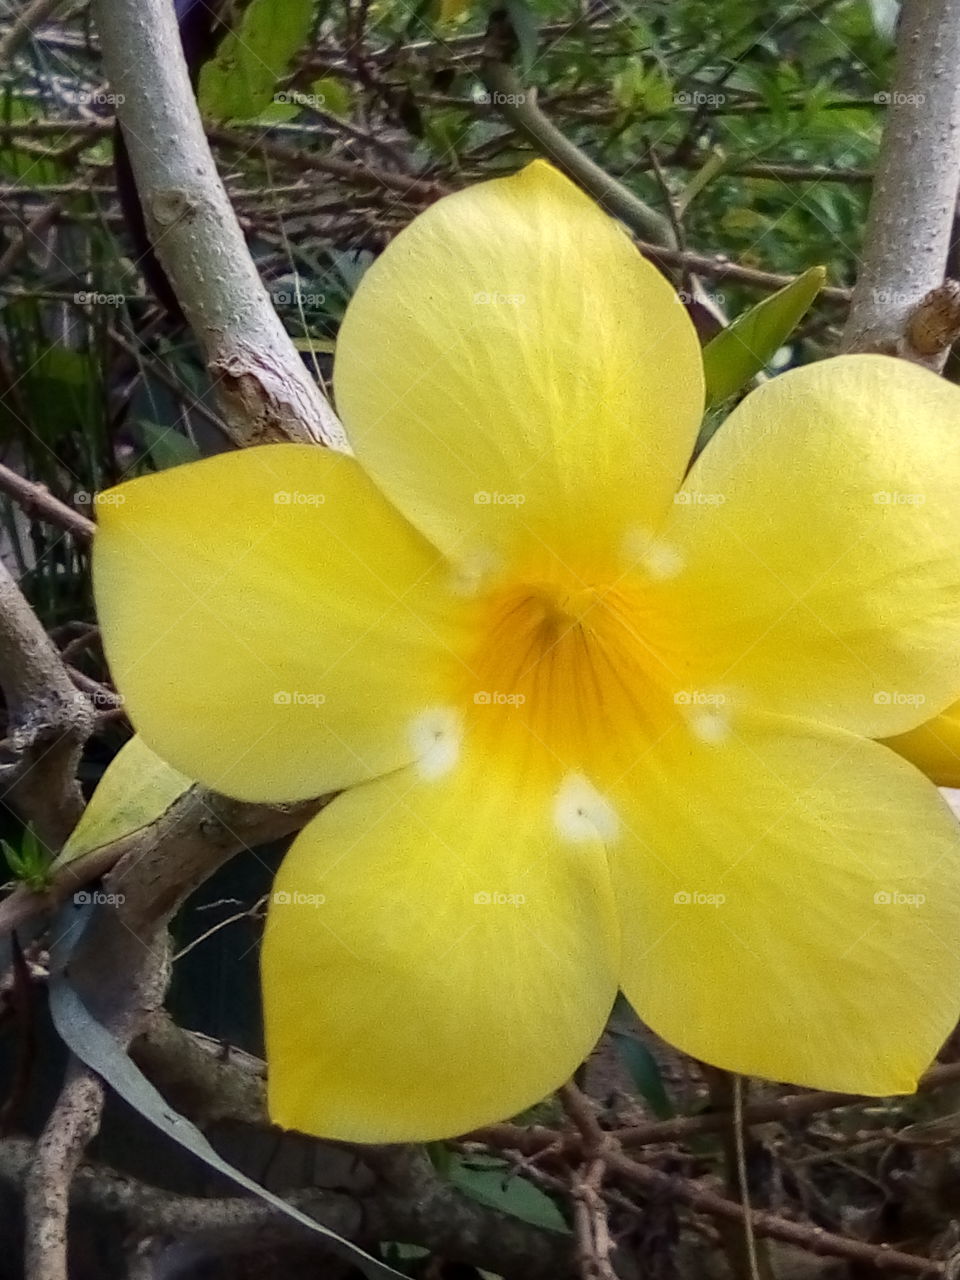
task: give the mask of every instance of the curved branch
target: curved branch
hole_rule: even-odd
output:
[[[491,18],[482,68],[482,78],[495,107],[515,130],[587,191],[608,212],[631,228],[636,234],[654,242],[675,249],[678,243],[670,220],[652,208],[598,165],[546,117],[537,105],[535,91],[525,87],[508,62],[517,38],[508,19],[495,13]]]

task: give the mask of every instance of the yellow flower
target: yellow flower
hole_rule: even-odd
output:
[[[277,877],[262,956],[271,1113],[279,1124],[341,1139],[394,1141],[445,1137],[520,1111],[564,1081],[597,1041],[619,985],[655,1031],[687,1052],[731,1070],[813,1086],[879,1095],[912,1090],[960,1010],[960,836],[934,785],[876,739],[907,732],[949,706],[960,687],[960,392],[929,372],[882,356],[841,357],[777,377],[746,397],[686,475],[704,405],[699,347],[682,305],[616,224],[544,162],[511,178],[481,184],[436,203],[399,236],[366,275],[341,327],[334,388],[356,457],[289,444],[248,449],[130,482],[100,504],[94,583],[109,661],[138,731],[177,770],[244,800],[291,801],[347,787],[297,838]]]

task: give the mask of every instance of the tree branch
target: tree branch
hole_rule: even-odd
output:
[[[606,211],[622,221],[638,235],[670,248],[677,248],[676,238],[669,219],[648,205],[599,166],[546,117],[537,105],[535,90],[525,87],[509,63],[517,39],[509,20],[501,10],[491,16],[482,68],[482,78],[495,107],[515,130],[587,191]]]
[[[43,842],[58,849],[78,818],[84,803],[75,777],[81,749],[94,725],[94,714],[86,697],[75,688],[58,653],[8,570],[0,561],[0,681],[8,712],[6,748],[7,760],[0,762],[2,792],[31,822]]]
[[[71,533],[83,542],[91,541],[95,528],[94,522],[56,498],[43,486],[27,479],[0,463],[0,491],[9,494],[29,517],[49,523]]]
[[[271,304],[211,156],[184,59],[173,5],[167,0],[93,0],[106,73],[118,100],[118,110],[151,240],[204,352],[234,441],[242,445],[274,440],[324,441],[342,448],[345,440],[338,420],[310,376]]]
[[[889,102],[870,209],[861,271],[854,293],[843,344],[847,351],[879,351],[897,355],[938,368],[943,366],[949,342],[932,355],[914,345],[910,319],[926,295],[943,284],[960,175],[960,0],[904,0],[900,17],[897,71]]]

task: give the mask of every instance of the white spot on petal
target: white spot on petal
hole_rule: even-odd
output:
[[[675,546],[663,541],[640,529],[629,532],[623,547],[627,559],[638,567],[646,571],[650,577],[658,581],[664,581],[677,577],[684,568],[684,560],[680,552]]]
[[[451,588],[456,595],[469,598],[477,595],[486,581],[501,568],[501,560],[492,549],[481,549],[466,557],[458,566],[454,572],[451,583]]]
[[[730,734],[730,723],[727,716],[717,711],[701,712],[692,717],[690,721],[691,730],[695,736],[708,745],[719,745],[726,741]]]
[[[442,777],[453,769],[460,757],[462,731],[459,713],[454,708],[435,708],[424,712],[412,721],[409,730],[409,737],[414,752],[417,771],[424,780],[432,780]]]
[[[617,812],[586,778],[579,774],[569,774],[563,781],[555,799],[554,810],[554,822],[561,836],[568,841],[578,843],[596,839],[613,840],[618,836],[620,824]]]

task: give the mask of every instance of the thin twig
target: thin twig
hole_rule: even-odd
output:
[[[95,531],[94,522],[56,498],[43,486],[27,479],[0,463],[0,490],[12,497],[28,516],[58,527],[72,534],[84,542],[90,542]]]
[[[507,121],[543,155],[550,159],[594,197],[600,205],[642,237],[675,249],[676,241],[670,221],[612,177],[555,126],[537,106],[535,91],[526,87],[509,64],[517,38],[508,20],[501,11],[491,17],[482,72],[482,78],[495,106]]]

